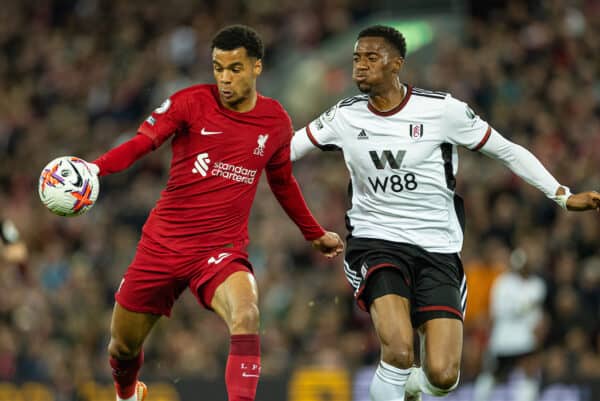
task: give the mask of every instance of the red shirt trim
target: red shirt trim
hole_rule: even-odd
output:
[[[408,85],[407,88],[406,93],[402,101],[396,106],[392,109],[384,112],[378,110],[368,101],[368,109],[373,113],[380,116],[390,116],[397,113],[403,109],[408,102],[411,96],[412,92],[412,86]]]
[[[313,144],[316,147],[321,148],[324,147],[320,144],[318,142],[315,138],[310,129],[309,125],[308,124],[305,128],[307,135],[309,139]]]
[[[481,149],[487,142],[488,141],[492,131],[490,126],[488,126],[488,128],[482,140],[472,149],[470,150],[475,151],[477,151]]]
[[[416,308],[417,312],[439,311],[443,311],[451,313],[457,315],[462,321],[463,317],[462,313],[454,308],[448,306],[438,305],[431,305],[433,306],[428,306],[420,307]]]

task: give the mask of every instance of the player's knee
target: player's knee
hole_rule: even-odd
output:
[[[141,350],[141,346],[132,345],[124,341],[119,340],[113,337],[110,341],[108,348],[109,355],[116,359],[123,360],[127,360],[135,358]]]
[[[451,389],[456,383],[458,379],[459,375],[459,367],[458,363],[454,364],[453,363],[441,364],[437,364],[433,363],[427,366],[426,374],[429,381],[432,385],[440,389],[445,390]]]
[[[259,307],[253,303],[239,308],[232,313],[230,325],[230,330],[232,334],[243,333],[254,333],[258,332],[259,326]]]
[[[396,367],[403,369],[408,369],[413,365],[414,359],[414,353],[412,344],[401,339],[391,339],[388,341],[382,339],[382,359],[386,362]]]

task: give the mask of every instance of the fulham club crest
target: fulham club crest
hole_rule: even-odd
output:
[[[423,134],[423,124],[410,124],[409,127],[409,135],[411,139],[418,139],[422,138]]]

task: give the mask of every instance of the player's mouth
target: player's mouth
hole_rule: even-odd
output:
[[[354,80],[357,82],[363,82],[367,80],[367,76],[365,75],[359,74],[361,75],[356,75],[354,76]]]
[[[220,90],[221,96],[225,99],[230,99],[232,98],[234,94],[233,90],[229,89],[222,89]]]

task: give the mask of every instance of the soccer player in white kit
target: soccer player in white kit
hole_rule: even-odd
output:
[[[445,93],[420,89],[402,83],[399,78],[406,52],[404,36],[394,28],[377,25],[360,31],[353,53],[353,80],[363,94],[343,99],[304,128],[297,131],[292,141],[292,160],[296,160],[315,148],[342,151],[351,179],[351,208],[346,215],[349,233],[344,272],[353,287],[358,305],[369,313],[381,344],[381,359],[370,387],[371,398],[375,401],[419,400],[421,392],[441,397],[456,388],[459,377],[463,335],[462,323],[466,299],[466,282],[459,254],[463,240],[464,214],[461,199],[454,193],[458,159],[456,147],[462,146],[500,160],[515,173],[567,210],[600,209],[600,194],[593,192],[573,194],[556,180],[528,150],[507,140],[480,118],[464,103]],[[421,338],[420,367],[414,367],[413,328],[417,328]]]

